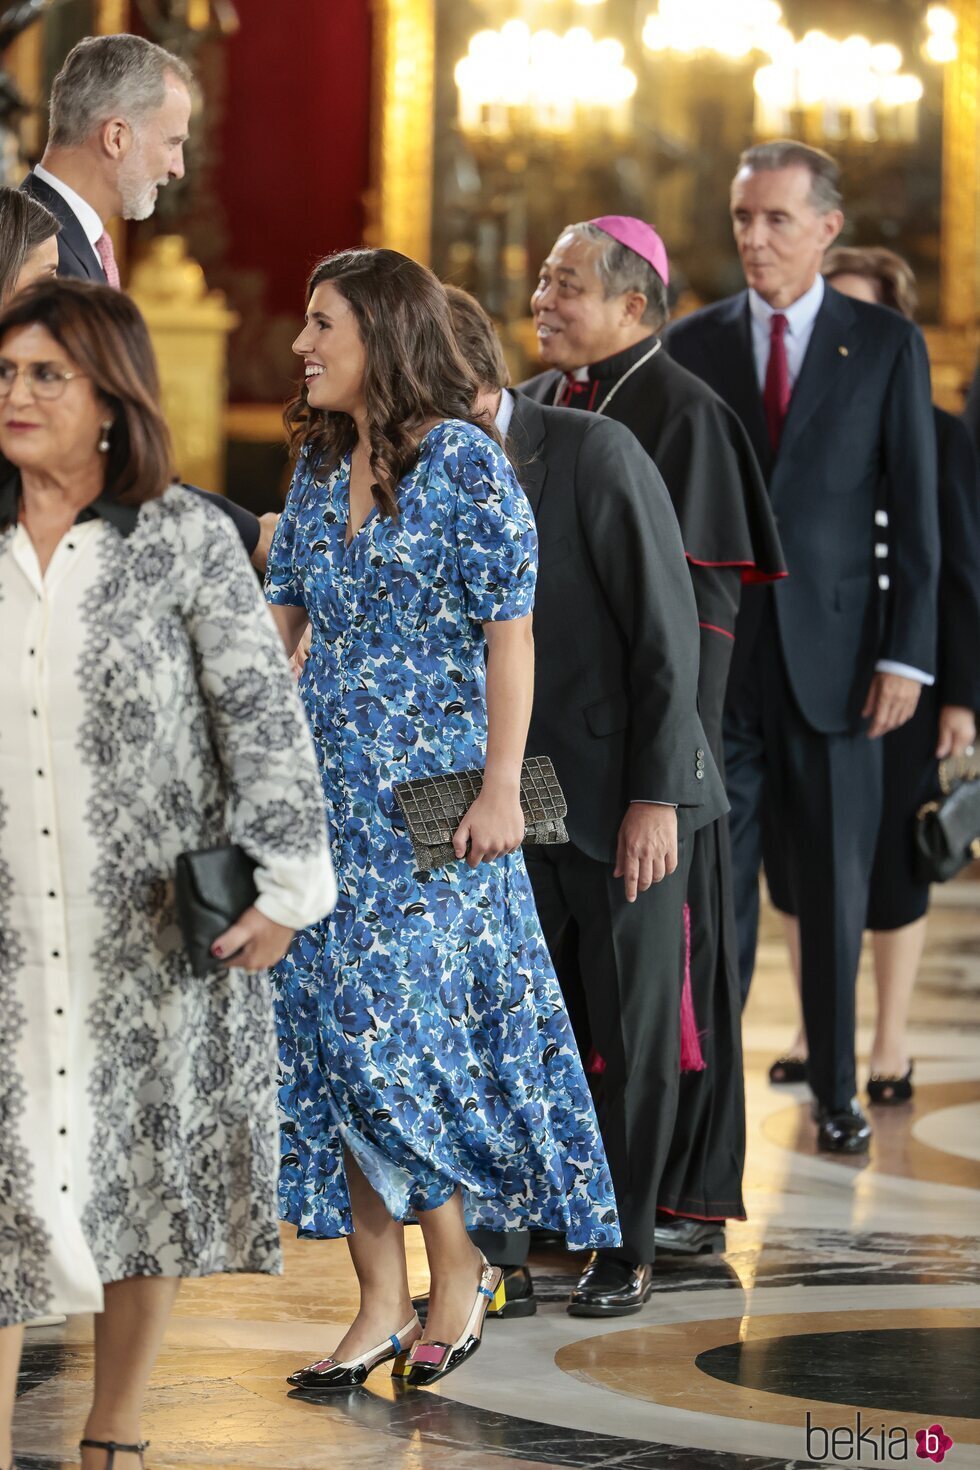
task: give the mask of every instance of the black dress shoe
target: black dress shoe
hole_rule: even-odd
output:
[[[907,1072],[902,1076],[871,1074],[866,1082],[869,1101],[875,1105],[890,1106],[910,1101],[914,1094],[914,1088],[912,1082],[913,1062],[910,1061]]]
[[[812,1114],[818,1126],[817,1143],[819,1151],[855,1154],[867,1152],[872,1134],[870,1127],[857,1102],[853,1100],[847,1108],[836,1110],[814,1105]]]
[[[771,1065],[768,1072],[770,1082],[775,1085],[797,1084],[806,1082],[806,1075],[807,1063],[806,1059],[790,1055],[778,1057]]]
[[[488,1319],[511,1320],[536,1315],[537,1302],[530,1270],[525,1266],[503,1267],[503,1276],[486,1314]],[[411,1298],[420,1320],[425,1321],[428,1307],[428,1295]]]
[[[725,1230],[723,1224],[715,1221],[704,1221],[683,1217],[657,1218],[654,1235],[657,1255],[693,1255],[722,1253],[725,1249]]]
[[[568,1315],[588,1317],[607,1317],[627,1315],[638,1312],[649,1296],[653,1286],[651,1265],[645,1264],[633,1264],[625,1260],[596,1253],[572,1293],[567,1308]]]

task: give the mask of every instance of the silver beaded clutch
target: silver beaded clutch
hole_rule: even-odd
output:
[[[466,812],[481,792],[484,772],[475,769],[419,778],[395,785],[392,791],[404,818],[419,869],[426,872],[455,860],[452,838]],[[521,780],[521,805],[525,820],[525,833],[522,846],[563,844],[569,840],[563,820],[567,813],[567,804],[549,757],[536,756],[523,761]]]

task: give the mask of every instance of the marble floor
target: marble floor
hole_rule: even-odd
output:
[[[745,1030],[749,1127],[746,1222],[730,1225],[725,1255],[658,1262],[655,1293],[639,1315],[608,1321],[572,1320],[562,1308],[578,1262],[561,1251],[541,1251],[532,1258],[541,1306],[531,1319],[488,1325],[481,1354],[437,1390],[397,1392],[383,1369],[362,1389],[324,1405],[288,1395],[285,1373],[331,1350],[354,1309],[356,1288],[343,1243],[287,1241],[284,1279],[216,1279],[184,1287],[151,1389],[144,1431],[153,1444],[147,1468],[246,1470],[552,1470],[552,1466],[602,1470],[726,1470],[948,1462],[952,1470],[980,1466],[980,882],[962,881],[938,895],[914,1008],[915,1100],[877,1113],[872,1155],[864,1161],[817,1156],[804,1088],[771,1088],[766,1068],[791,1038],[793,1010],[785,960],[773,916],[768,914]],[[30,1331],[15,1425],[19,1470],[58,1470],[73,1464],[91,1377],[91,1322]],[[871,975],[861,972],[859,1051],[866,1056],[872,1001]],[[425,1288],[424,1259],[415,1229],[408,1231],[413,1286]]]

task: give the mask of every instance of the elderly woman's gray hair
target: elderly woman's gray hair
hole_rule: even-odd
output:
[[[623,245],[591,222],[579,222],[566,226],[561,233],[561,238],[569,235],[600,247],[596,259],[596,266],[606,299],[630,292],[639,292],[645,296],[647,304],[640,322],[655,331],[664,325],[668,316],[667,286],[657,271],[633,250]]]
[[[86,142],[101,125],[113,117],[121,117],[134,126],[164,104],[168,78],[175,78],[191,91],[194,77],[183,59],[138,36],[119,34],[85,38],[72,49],[53,82],[50,103],[49,145],[55,147],[76,147]]]

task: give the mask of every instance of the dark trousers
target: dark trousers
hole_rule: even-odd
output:
[[[803,1013],[809,1048],[808,1078],[817,1101],[830,1108],[845,1108],[855,1094],[855,989],[882,798],[882,744],[860,731],[826,735],[813,730],[800,713],[789,686],[772,614],[761,628],[750,669],[729,696],[725,720],[725,750],[742,994],[747,995],[754,965],[759,905],[758,887],[764,808],[772,815],[780,868],[774,882],[784,886],[800,921]]]
[[[680,838],[678,870],[628,905],[620,878],[614,881],[612,865],[595,861],[573,845],[528,850],[527,863],[543,931],[561,981],[565,933],[574,941],[573,969],[580,976],[592,1042],[605,1062],[601,1091],[600,1126],[620,1213],[624,1256],[637,1263],[653,1260],[657,1194],[675,1122],[679,1081],[680,1002],[683,982],[683,913],[692,841]]]

